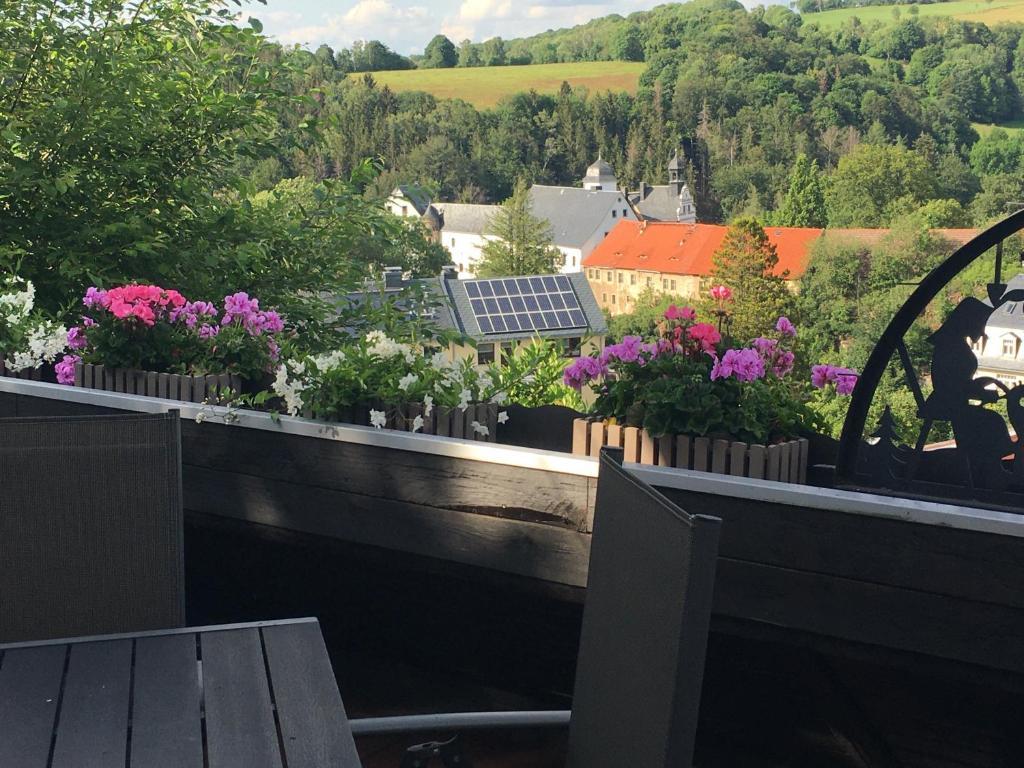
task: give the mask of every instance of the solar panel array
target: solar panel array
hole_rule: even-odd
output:
[[[549,276],[503,278],[467,281],[466,288],[475,318],[484,334],[514,333],[553,330],[584,329],[589,325],[568,276],[562,275]]]

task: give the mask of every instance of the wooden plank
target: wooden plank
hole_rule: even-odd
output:
[[[589,425],[586,419],[579,418],[573,421],[573,430],[572,453],[576,455],[589,455]]]
[[[127,394],[136,394],[135,385],[135,372],[130,370],[123,370],[121,373],[123,377],[123,391]]]
[[[748,444],[740,441],[736,441],[731,444],[730,451],[729,474],[736,476],[745,476],[746,464],[746,460],[748,452]]]
[[[636,427],[628,426],[623,429],[624,435],[624,461],[634,463],[640,462],[640,430]]]
[[[202,730],[196,641],[193,633],[143,638],[136,640],[132,717],[131,765],[151,768],[203,768]]]
[[[208,757],[210,768],[282,768],[282,763],[259,631],[255,629],[204,632],[200,636]]]
[[[186,509],[241,520],[436,558],[571,586],[585,586],[590,536],[579,531],[586,527],[587,511],[581,508],[579,520],[566,525],[531,522],[377,498],[359,493],[348,493],[242,475],[226,476],[206,469],[188,468],[185,475]],[[519,488],[534,488],[528,480],[523,480]]]
[[[2,651],[0,671],[0,766],[17,766],[21,768],[47,768],[55,718],[57,709],[67,650],[66,645],[54,645]]]
[[[71,647],[51,768],[108,768],[113,765],[123,765],[127,752],[130,681],[133,640],[116,640],[112,641],[76,644]]]
[[[346,714],[319,626],[315,623],[266,627],[262,633],[271,682],[288,768],[361,768]]]
[[[780,482],[790,482],[790,462],[791,446],[788,442],[780,444],[779,479]]]
[[[689,436],[681,435],[676,438],[676,450],[674,467],[688,469],[692,467],[691,460],[691,440]]]
[[[488,429],[489,434],[486,440],[492,443],[496,443],[499,426],[498,419],[499,410],[497,404],[491,403],[483,405],[485,413],[485,420],[484,422]]]
[[[762,445],[754,444],[749,447],[749,463],[748,476],[752,478],[761,479],[765,478],[765,473],[767,454],[767,449]]]
[[[478,439],[478,435],[473,427],[472,423],[477,420],[476,415],[476,406],[470,405],[462,412],[463,428],[463,435],[464,439],[470,439],[474,440]]]
[[[789,474],[790,482],[795,484],[800,482],[799,480],[801,472],[800,462],[801,458],[801,447],[799,441],[793,441],[790,446],[790,469]]]
[[[193,377],[185,375],[179,375],[179,398],[184,401],[189,402],[196,402],[193,396]]]
[[[809,455],[809,440],[806,438],[800,438],[798,442],[800,450],[800,457],[799,474],[797,482],[801,484],[806,484],[806,477]]]
[[[145,391],[147,396],[154,397],[158,396],[158,392],[159,374],[151,371],[146,373],[146,387]]]
[[[164,373],[159,373],[158,393],[158,397],[165,399],[169,397],[170,389],[170,374]]]
[[[710,441],[707,437],[698,437],[693,442],[693,449],[694,453],[693,464],[693,469],[697,471],[708,471],[710,467],[709,459]]]
[[[657,439],[657,466],[668,467],[673,466],[672,461],[672,457],[674,438],[670,435],[663,435]]]
[[[766,480],[778,481],[780,478],[780,469],[782,454],[782,449],[778,444],[768,445],[767,467],[765,477]]]
[[[605,422],[601,420],[596,420],[590,423],[590,431],[588,443],[588,455],[592,457],[596,457],[600,455],[600,450],[605,444]]]
[[[655,461],[655,442],[653,436],[645,429],[640,430],[640,463],[648,465],[654,465]]]
[[[439,436],[451,436],[452,432],[451,425],[452,421],[451,416],[451,409],[444,406],[436,406],[434,410],[436,417],[436,434]]]
[[[716,439],[713,443],[712,452],[712,462],[711,471],[715,473],[724,474],[728,472],[728,457],[730,446],[729,440]]]
[[[85,365],[78,361],[75,365],[75,379],[74,386],[79,387],[85,387]]]
[[[214,377],[209,377],[213,379],[213,388],[208,387],[208,376],[196,376],[192,377],[192,394],[195,402],[205,402],[208,398],[211,403],[216,403],[215,391],[216,389],[216,381]]]
[[[465,434],[464,427],[464,413],[459,407],[449,409],[451,427],[450,428],[450,436],[454,438],[464,438]]]
[[[606,445],[614,447],[622,447],[623,443],[623,429],[621,425],[617,424],[608,424],[606,430],[606,435],[605,437]]]
[[[103,365],[93,365],[93,388],[100,390],[106,390],[106,379]]]

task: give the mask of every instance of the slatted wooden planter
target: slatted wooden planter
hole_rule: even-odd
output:
[[[110,368],[102,365],[78,363],[75,370],[75,386],[85,388],[134,394],[188,402],[217,404],[225,402],[242,391],[242,378],[236,375],[182,375],[118,368]]]
[[[4,359],[4,355],[0,352],[0,376],[11,378],[17,378],[26,380],[39,381],[43,381],[43,368],[30,368],[19,371],[15,371],[7,368]]]
[[[323,416],[307,409],[302,415],[308,418],[320,418],[324,420],[365,426],[369,426],[369,413],[371,409],[383,411],[388,415],[385,428],[412,433],[414,419],[419,415],[424,418],[423,426],[418,432],[422,434],[461,438],[485,442],[497,442],[498,418],[499,406],[493,403],[472,404],[465,410],[434,405],[429,416],[425,415],[423,403],[412,403],[396,408],[377,403],[369,403],[344,409],[337,414]],[[487,428],[488,435],[479,434],[473,426],[474,421]]]
[[[624,448],[625,461],[656,466],[671,467],[798,484],[806,483],[809,441],[803,438],[768,446],[705,437],[671,436],[655,437],[644,429],[611,424],[601,421],[578,419],[574,421],[572,453],[580,455],[598,456],[602,446],[609,445]]]

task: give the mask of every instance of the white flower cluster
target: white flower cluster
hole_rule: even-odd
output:
[[[410,364],[415,361],[416,355],[411,345],[397,342],[389,337],[382,331],[375,330],[368,333],[366,337],[369,353],[383,359],[401,356]]]
[[[291,366],[295,375],[294,379],[289,378],[289,368],[284,364],[279,365],[272,387],[274,392],[283,399],[289,415],[295,416],[299,414],[303,406],[302,394],[305,388],[305,384],[301,377],[305,370],[305,365],[300,361],[292,361]]]
[[[65,351],[67,338],[66,328],[54,322],[29,316],[34,308],[35,288],[31,281],[21,281],[16,278],[7,278],[0,286],[0,351],[7,356],[4,362],[7,367],[15,371],[39,367],[45,362],[52,363]]]

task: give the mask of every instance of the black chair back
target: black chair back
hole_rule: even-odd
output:
[[[137,631],[184,625],[183,524],[179,417],[177,411],[165,414],[0,419],[0,642]]]
[[[721,521],[717,518],[688,514],[622,467],[622,451],[604,449],[601,454],[589,572],[571,716],[568,765],[572,768],[685,768],[692,764]]]

